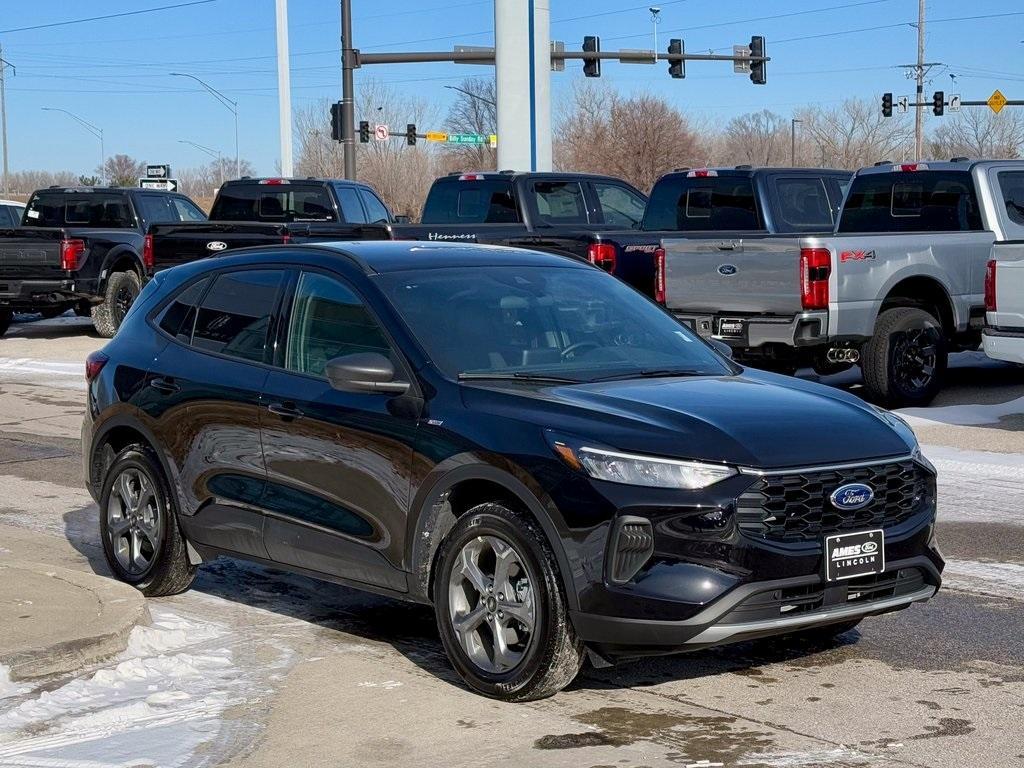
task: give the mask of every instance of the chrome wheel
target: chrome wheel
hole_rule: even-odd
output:
[[[152,482],[146,474],[135,468],[126,468],[115,478],[108,500],[106,512],[107,536],[118,565],[130,576],[141,576],[151,569],[160,550],[162,534],[161,508],[156,496]]]
[[[450,621],[462,649],[477,668],[487,673],[503,673],[513,669],[522,661],[533,640],[536,617],[536,600],[534,588],[522,557],[508,542],[494,535],[475,537],[463,546],[449,576],[448,597]]]

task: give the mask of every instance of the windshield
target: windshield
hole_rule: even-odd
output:
[[[595,269],[508,266],[481,266],[470,269],[447,268],[385,274],[378,278],[382,289],[431,359],[450,378],[550,377],[580,382],[606,378],[675,373],[721,375],[733,372],[728,363],[677,321],[620,281]]]

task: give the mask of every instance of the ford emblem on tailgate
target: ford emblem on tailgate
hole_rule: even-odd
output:
[[[858,510],[870,504],[874,497],[873,489],[868,485],[861,483],[850,483],[837,488],[829,497],[834,507],[840,510],[851,511]]]
[[[722,264],[716,269],[720,274],[724,276],[731,276],[736,274],[738,270],[737,270],[736,266],[729,264]]]
[[[212,241],[207,243],[206,248],[211,251],[221,251],[227,249],[227,244],[222,241]]]

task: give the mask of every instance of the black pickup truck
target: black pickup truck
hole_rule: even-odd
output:
[[[456,173],[435,180],[426,199],[420,224],[394,225],[393,232],[396,239],[483,243],[522,247],[570,255],[599,265],[630,282],[607,257],[609,250],[598,233],[640,227],[647,197],[626,182],[610,176],[552,172],[523,173],[503,171]]]
[[[0,336],[7,330],[14,312],[39,313],[51,318],[73,307],[78,315],[91,316],[97,331],[103,336],[112,337],[153,268],[152,254],[145,252],[144,230],[154,222],[204,221],[205,213],[192,201],[182,194],[130,188],[53,187],[36,191],[27,203],[20,227],[0,229]]]
[[[347,240],[391,239],[390,228],[395,218],[372,188],[362,183],[339,180],[242,177],[225,183],[220,188],[211,209],[209,221],[151,225],[147,233],[147,248],[153,255],[156,271],[232,249],[259,245]]]

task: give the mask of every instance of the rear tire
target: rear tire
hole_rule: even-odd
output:
[[[4,335],[8,329],[13,319],[13,311],[9,309],[0,309],[0,336]]]
[[[454,668],[471,689],[486,696],[514,703],[550,697],[568,685],[577,675],[584,660],[584,649],[569,619],[565,594],[552,548],[535,521],[498,503],[484,503],[464,513],[443,543],[438,557],[433,593],[436,618],[443,645]]]
[[[103,478],[99,503],[101,539],[107,562],[116,577],[134,586],[147,596],[151,597],[177,594],[188,589],[195,577],[196,567],[189,562],[186,543],[177,521],[176,506],[163,472],[152,450],[142,445],[130,445],[119,453]]]
[[[872,338],[863,346],[862,373],[869,398],[888,408],[924,406],[931,402],[942,387],[948,360],[948,348],[941,324],[932,314],[919,308],[900,307],[883,311],[877,320]]]
[[[132,304],[141,292],[141,280],[136,272],[130,270],[112,273],[108,278],[105,291],[103,303],[92,307],[91,314],[94,326],[99,335],[106,338],[112,338],[119,328]]]

